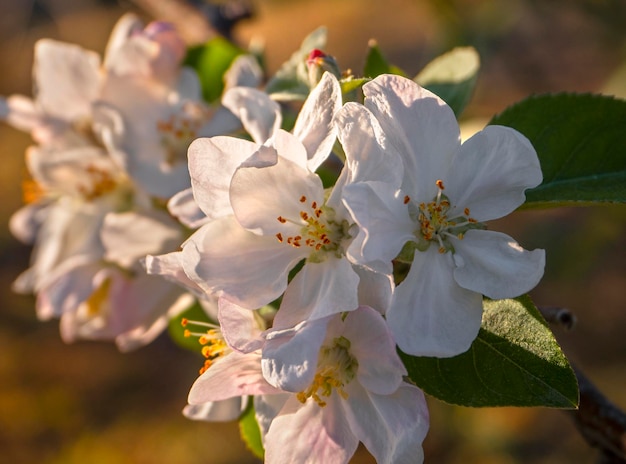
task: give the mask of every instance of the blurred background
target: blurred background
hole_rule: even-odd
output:
[[[57,321],[42,323],[35,319],[34,298],[12,294],[11,283],[28,265],[30,249],[17,242],[8,231],[8,217],[22,205],[21,182],[25,175],[23,153],[31,137],[0,124],[0,377],[0,462],[52,464],[258,463],[239,440],[237,423],[213,424],[188,421],[180,413],[201,361],[194,353],[179,350],[164,335],[151,345],[129,354],[120,354],[113,345],[88,341],[66,346],[59,338]],[[259,0],[248,2],[255,14],[233,27],[233,39],[243,46],[259,38],[265,43],[268,72],[272,72],[297,49],[303,37],[321,24],[329,30],[328,53],[335,56],[342,68],[362,69],[368,39],[375,38],[390,61],[414,75],[431,59],[457,45],[473,45],[481,53],[482,67],[475,94],[463,117],[463,123],[478,128],[509,105],[537,92],[599,92],[626,97],[626,3],[621,0],[442,0],[438,1],[398,0]],[[626,407],[626,210],[623,206],[519,212],[493,226],[516,237],[527,249],[539,247],[547,249],[546,277],[531,294],[537,304],[568,307],[579,320],[573,331],[554,330],[567,356],[617,405]],[[427,463],[595,463],[598,455],[579,435],[568,412],[537,408],[470,409],[450,406],[430,398],[431,431],[424,443]],[[165,20],[168,13],[148,7],[169,2],[81,0],[1,0],[0,5],[0,95],[32,94],[31,72],[34,42],[44,36],[74,43],[102,53],[113,24],[125,11],[135,11],[148,20],[159,14]],[[353,463],[373,463],[365,449],[359,449]]]

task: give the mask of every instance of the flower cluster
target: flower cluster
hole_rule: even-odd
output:
[[[198,299],[214,322],[183,320],[187,336],[197,336],[206,360],[190,392],[185,415],[198,420],[235,420],[252,400],[268,463],[347,463],[361,441],[380,463],[421,462],[429,420],[423,392],[409,381],[397,348],[410,355],[449,357],[465,352],[479,333],[483,296],[495,299],[516,297],[535,287],[543,273],[544,251],[526,251],[508,235],[488,230],[486,222],[506,215],[525,202],[524,191],[543,180],[537,156],[529,141],[510,127],[489,126],[462,144],[454,113],[440,98],[407,78],[384,73],[362,85],[363,100],[345,102],[336,61],[317,50],[301,58],[310,91],[289,131],[276,95],[259,89],[261,73],[254,61],[245,55],[235,60],[225,79],[228,84],[219,106],[204,103],[196,74],[181,64],[186,47],[169,24],[153,23],[144,28],[135,17],[124,17],[113,32],[102,64],[97,55],[70,45],[45,40],[37,44],[35,70],[37,99],[14,96],[0,102],[4,118],[15,127],[30,131],[36,143],[26,157],[32,178],[25,186],[27,205],[12,218],[14,235],[35,245],[32,267],[16,281],[17,290],[36,292],[40,318],[60,317],[63,338],[113,339],[125,350],[151,341],[171,320]]]

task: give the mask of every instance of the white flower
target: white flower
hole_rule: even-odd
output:
[[[266,463],[302,463],[306,462],[347,463],[361,440],[379,463],[420,463],[423,459],[422,442],[428,429],[428,413],[423,393],[416,387],[401,380],[406,372],[396,352],[395,345],[381,315],[369,307],[361,307],[345,315],[336,315],[310,323],[321,326],[325,335],[315,344],[301,344],[305,351],[300,353],[313,367],[308,374],[300,379],[293,392],[273,387],[263,378],[261,371],[261,355],[257,352],[243,354],[235,351],[218,361],[199,377],[193,385],[189,395],[189,404],[201,404],[246,395],[255,395],[255,406],[264,441]]]
[[[264,146],[231,137],[217,137],[196,140],[189,149],[190,167],[194,199],[206,217],[200,221],[205,224],[184,243],[181,255],[176,261],[181,264],[186,275],[206,292],[225,296],[243,307],[255,309],[272,302],[286,290],[289,271],[300,261],[306,261],[284,295],[281,311],[275,322],[278,326],[289,327],[308,318],[316,318],[358,307],[360,295],[374,306],[388,305],[391,287],[389,278],[354,266],[346,259],[344,251],[349,242],[351,225],[347,211],[341,202],[342,181],[327,199],[319,175],[313,172],[329,154],[334,141],[333,117],[341,103],[339,84],[332,75],[326,74],[305,104],[296,124],[298,137],[278,129]],[[173,261],[161,267],[158,256],[148,259],[148,272],[163,272]],[[361,274],[368,287],[359,288]]]
[[[487,230],[484,222],[510,213],[525,201],[524,190],[539,185],[542,175],[537,155],[527,139],[511,128],[489,126],[461,145],[458,125],[452,111],[441,99],[409,80],[398,76],[383,75],[364,86],[365,107],[355,104],[346,105],[342,115],[341,136],[346,153],[358,148],[404,171],[400,184],[387,178],[379,181],[373,176],[366,182],[349,186],[345,189],[346,204],[362,229],[349,253],[356,261],[382,271],[391,272],[391,260],[401,253],[400,258],[412,260],[411,269],[403,282],[396,288],[392,305],[386,316],[399,347],[410,354],[446,357],[466,351],[478,333],[482,312],[482,294],[493,299],[514,297],[528,291],[537,284],[543,273],[545,258],[543,250],[526,251],[507,235]]]

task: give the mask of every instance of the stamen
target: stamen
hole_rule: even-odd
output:
[[[405,195],[403,201],[404,204],[408,204],[410,201],[410,197],[407,195]]]
[[[465,233],[469,228],[483,227],[476,219],[469,217],[470,212],[470,208],[463,208],[464,215],[449,219],[448,216],[451,207],[451,203],[447,196],[443,193],[444,187],[443,181],[437,179],[436,183],[438,190],[436,195],[430,203],[420,203],[417,212],[415,212],[413,217],[417,216],[417,221],[419,225],[418,238],[420,243],[427,242],[425,247],[420,250],[423,251],[428,248],[429,242],[437,242],[439,253],[445,253],[449,251],[454,253],[454,248],[448,240],[455,239],[463,239]]]

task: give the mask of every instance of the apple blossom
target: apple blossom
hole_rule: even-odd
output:
[[[486,230],[485,222],[508,214],[524,202],[524,190],[539,185],[542,175],[536,153],[527,139],[513,129],[490,125],[461,145],[458,125],[452,111],[440,98],[407,79],[391,75],[383,75],[364,85],[365,106],[350,104],[344,108],[339,128],[346,153],[352,151],[355,146],[368,152],[371,157],[385,157],[388,164],[396,164],[405,171],[400,183],[372,177],[367,181],[345,187],[345,202],[361,229],[350,250],[350,255],[359,263],[391,274],[391,260],[397,257],[412,263],[409,273],[396,289],[391,307],[385,315],[399,347],[410,354],[446,357],[466,351],[477,334],[481,323],[482,295],[492,298],[506,298],[518,296],[534,287],[542,276],[545,259],[543,250],[526,251],[506,234]],[[370,131],[364,131],[362,121],[368,121]]]
[[[313,345],[302,345],[307,351],[301,353],[314,366],[292,391],[276,388],[269,384],[262,375],[260,352],[255,351],[244,354],[234,351],[217,361],[196,380],[189,393],[189,403],[193,405],[248,395],[254,396],[255,408],[265,447],[265,460],[269,463],[293,463],[308,462],[347,463],[361,440],[379,463],[418,463],[423,461],[422,442],[428,429],[428,413],[423,393],[418,388],[403,381],[406,371],[396,352],[394,341],[380,314],[369,307],[361,307],[344,315],[337,315],[311,322],[324,328],[325,336]]]

